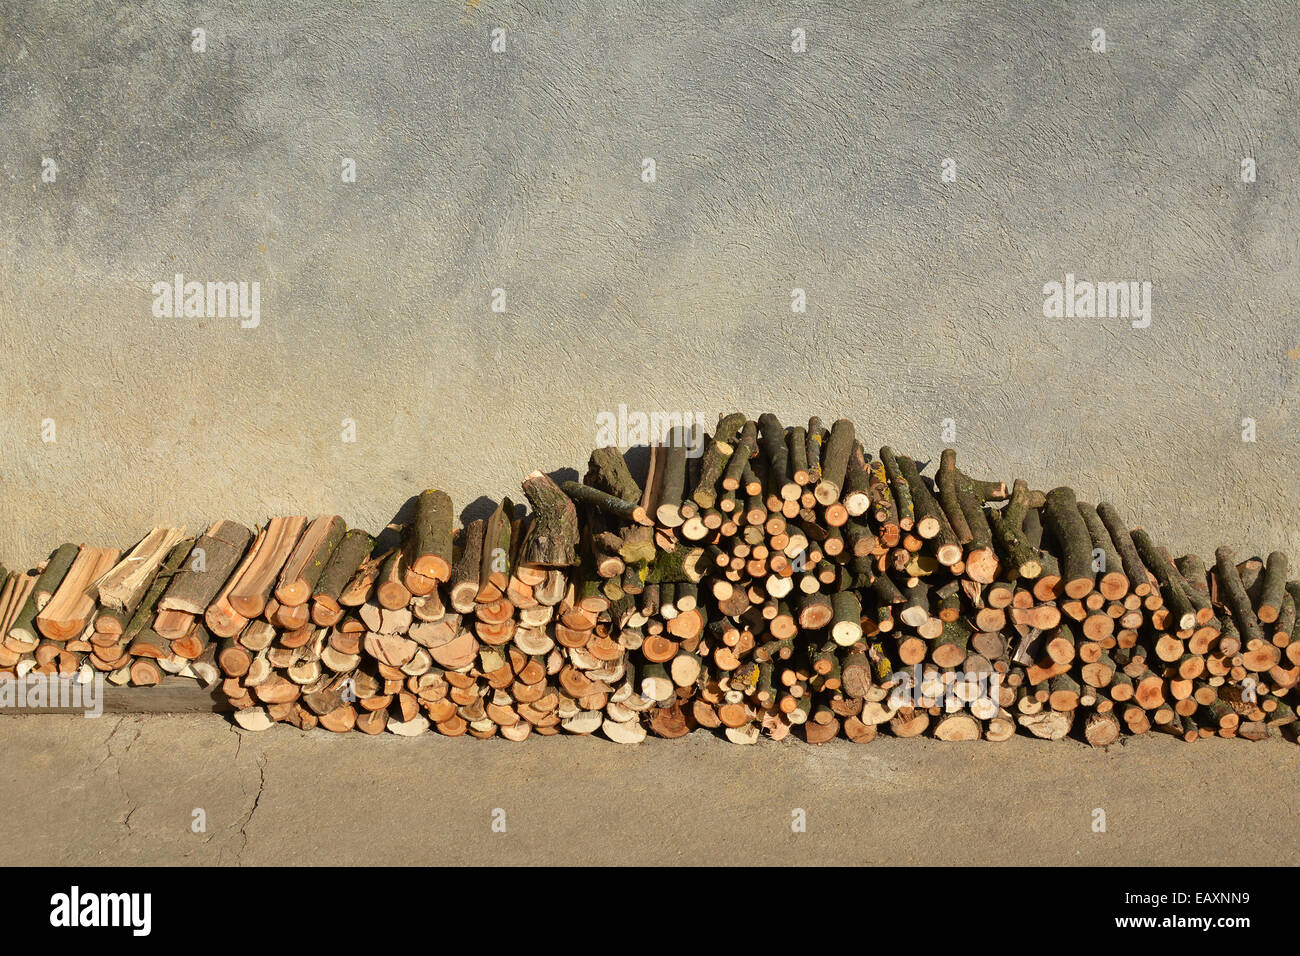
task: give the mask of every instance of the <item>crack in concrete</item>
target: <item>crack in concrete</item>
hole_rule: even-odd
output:
[[[134,832],[130,819],[139,808],[131,799],[122,781],[122,760],[130,751],[135,742],[139,740],[143,733],[143,722],[137,718],[134,722],[135,733],[120,750],[115,750],[112,745],[122,727],[128,721],[128,715],[122,715],[117,721],[104,743],[106,752],[102,759],[92,768],[91,773],[95,773],[112,759],[114,763],[113,772],[113,780],[129,808],[120,821],[130,834]]]
[[[248,812],[240,823],[239,832],[242,841],[236,856],[235,865],[242,865],[242,856],[247,847],[248,841],[247,829],[259,805],[266,783],[266,767],[268,760],[267,754],[263,753],[258,761],[259,777],[259,786]]]
[[[112,750],[111,744],[126,718],[125,716],[119,716],[104,743],[106,753],[101,760],[91,770],[92,774],[96,772],[110,759],[116,756]]]

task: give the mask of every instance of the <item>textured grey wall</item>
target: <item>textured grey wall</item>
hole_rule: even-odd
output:
[[[938,4],[518,3],[31,3],[0,1],[0,463],[0,560],[33,561],[64,538],[125,545],[154,523],[335,511],[374,530],[420,487],[442,485],[461,503],[514,490],[527,471],[583,464],[599,411],[617,408],[852,415],[869,442],[937,455],[942,418],[956,419],[959,456],[971,469],[1047,484],[1071,480],[1084,498],[1108,497],[1179,550],[1209,552],[1219,543],[1300,551],[1295,489],[1300,356],[1296,267],[1300,17],[1293,3]],[[1125,319],[1044,319],[1042,286],[1071,272],[1091,280],[1153,282],[1152,325],[1134,330]],[[153,318],[151,285],[180,271],[190,279],[260,282],[261,320]],[[791,288],[807,289],[807,314],[791,313]],[[357,182],[341,183],[341,158],[356,158]],[[1244,416],[1257,420],[1257,443],[1240,441]],[[642,158],[657,160],[657,183],[641,182]],[[506,313],[489,309],[492,288],[506,289]],[[1257,182],[1240,181],[1245,156],[1257,160]],[[191,51],[192,28],[206,29],[207,52]],[[356,420],[357,442],[341,442],[342,419]],[[794,27],[807,31],[806,52],[790,51]],[[495,27],[506,29],[504,54],[488,47]],[[1106,53],[1089,49],[1096,27],[1106,30]],[[944,158],[956,161],[956,182],[940,181]],[[40,179],[45,157],[58,165],[55,183]],[[45,418],[56,421],[56,442],[40,440]]]

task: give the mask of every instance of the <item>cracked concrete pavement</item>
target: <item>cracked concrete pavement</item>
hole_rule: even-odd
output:
[[[839,741],[816,749],[794,741],[743,748],[704,735],[625,748],[594,738],[537,738],[517,747],[502,741],[303,733],[287,726],[249,735],[217,715],[39,716],[0,719],[0,732],[9,771],[0,782],[0,801],[24,811],[7,814],[0,863],[73,865],[464,864],[1138,864],[1297,864],[1300,850],[1280,835],[1300,831],[1300,818],[1289,791],[1300,764],[1300,747],[1282,740],[1180,742],[1154,733],[1106,751],[1021,738],[1000,745],[881,739],[862,747]],[[792,811],[806,810],[807,832],[792,833]],[[505,810],[505,833],[492,831],[493,811]],[[1106,832],[1092,831],[1096,808],[1105,810]],[[195,830],[196,810],[202,810],[205,828]]]

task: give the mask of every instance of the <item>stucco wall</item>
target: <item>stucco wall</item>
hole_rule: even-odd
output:
[[[959,459],[975,471],[1075,485],[1082,498],[1109,498],[1179,552],[1230,543],[1255,551],[1300,547],[1296,489],[1300,342],[1296,269],[1300,14],[1292,3],[939,4],[567,3],[277,3],[0,3],[0,562],[22,565],[66,539],[126,545],[153,524],[333,511],[374,530],[422,486],[446,487],[459,505],[515,490],[528,470],[583,465],[600,410],[776,411],[784,420],[853,416],[867,442],[937,456],[943,418],[955,419]],[[237,319],[155,319],[151,286],[175,276],[260,283],[261,325],[244,330]],[[1043,285],[1070,272],[1085,280],[1152,282],[1152,321],[1043,318]],[[341,158],[356,159],[356,183],[341,183]],[[807,313],[791,313],[793,287],[806,289]],[[1256,159],[1257,181],[1241,182],[1242,157]],[[206,30],[207,52],[191,51],[192,28]],[[1245,416],[1257,421],[1257,442],[1240,440]],[[641,181],[643,158],[656,159],[657,182]],[[1106,30],[1106,53],[1090,50],[1093,28]],[[790,51],[794,27],[806,30],[806,52]],[[489,49],[495,27],[505,28],[505,53]],[[506,312],[489,308],[495,287],[506,290]],[[956,161],[956,182],[940,181],[945,157]],[[356,442],[341,441],[343,418],[355,420]],[[45,157],[57,163],[55,183],[41,181]],[[54,419],[56,441],[42,442],[42,420]]]

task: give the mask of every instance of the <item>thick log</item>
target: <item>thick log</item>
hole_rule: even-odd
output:
[[[858,592],[851,590],[843,590],[830,595],[833,613],[831,631],[831,639],[840,647],[851,647],[861,639],[863,632],[861,621],[862,609]]]
[[[437,489],[425,489],[416,499],[415,512],[404,541],[406,552],[406,567],[413,572],[440,582],[448,579],[451,569],[453,538],[453,505],[450,497],[444,492]]]
[[[942,717],[935,726],[933,734],[936,739],[947,741],[975,741],[981,738],[982,726],[976,718],[970,714],[962,711],[958,711]]]
[[[500,600],[505,594],[516,566],[518,547],[523,542],[514,540],[517,534],[522,538],[523,526],[514,520],[514,503],[507,497],[502,500],[487,519],[484,528],[478,576],[479,588],[474,600],[484,603]],[[546,579],[544,573],[539,581]]]
[[[590,454],[588,471],[584,479],[584,484],[604,491],[626,502],[639,503],[643,492],[632,476],[622,453],[615,447],[603,447],[595,450]]]
[[[520,548],[519,559],[522,564],[543,567],[562,567],[577,564],[576,546],[580,537],[576,509],[572,500],[547,476],[540,472],[533,472],[523,483],[523,490],[534,510],[533,518]]]
[[[1100,551],[1102,567],[1098,570],[1097,589],[1107,600],[1118,601],[1129,591],[1130,583],[1123,569],[1123,562],[1109,532],[1094,506],[1085,502],[1077,502],[1077,506],[1087,528],[1092,544],[1094,557]]]
[[[663,469],[658,491],[658,501],[653,516],[658,524],[671,528],[679,527],[685,519],[682,508],[686,485],[686,442],[681,428],[675,428],[670,432],[668,444],[661,449]]]
[[[785,435],[785,429],[774,414],[766,413],[758,418],[759,449],[762,453],[767,471],[766,490],[778,500],[797,500],[800,494],[800,487],[789,475],[788,446]]]
[[[1117,741],[1121,733],[1121,725],[1120,720],[1112,710],[1107,712],[1093,712],[1086,718],[1084,732],[1085,738],[1092,747],[1105,747]]]
[[[867,513],[871,506],[870,487],[870,480],[864,445],[855,439],[844,476],[841,502],[849,517],[858,517]]]
[[[194,543],[193,558],[177,572],[156,606],[161,610],[176,610],[198,615],[203,614],[227,582],[253,539],[253,532],[243,525],[230,521],[218,521],[209,527],[206,533]]]
[[[1034,736],[1048,740],[1058,740],[1064,738],[1069,732],[1073,724],[1074,711],[1058,711],[1047,709],[1034,714],[1022,714],[1017,717],[1017,722]]]
[[[457,613],[467,614],[473,611],[481,589],[481,575],[483,567],[483,551],[487,522],[482,519],[475,519],[463,529],[459,551],[453,562],[447,587],[448,601]],[[489,561],[489,572],[493,565]]]
[[[1062,551],[1060,565],[1064,592],[1071,598],[1082,599],[1095,588],[1095,575],[1092,562],[1092,540],[1079,509],[1073,489],[1061,486],[1047,493],[1044,514],[1045,522]]]

